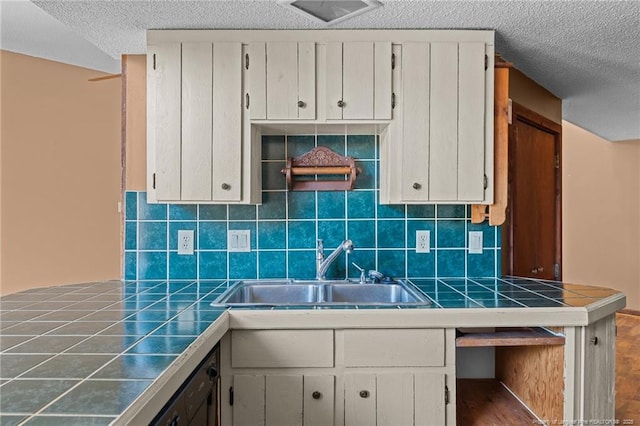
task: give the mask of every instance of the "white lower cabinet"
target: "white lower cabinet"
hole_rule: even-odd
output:
[[[334,424],[334,376],[292,375],[274,373],[263,375],[249,375],[239,374],[233,376],[233,425],[241,426],[250,425],[281,426],[288,425],[325,426]]]
[[[345,425],[407,426],[414,425],[446,424],[445,406],[446,402],[446,395],[445,374],[436,373],[383,372],[385,373],[345,373]]]
[[[455,329],[420,329],[239,330],[233,330],[221,340],[221,415],[222,425],[326,426],[377,425],[455,425]]]

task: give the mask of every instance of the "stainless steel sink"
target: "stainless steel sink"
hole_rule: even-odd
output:
[[[367,304],[393,303],[391,304],[424,302],[424,298],[412,291],[409,291],[404,285],[398,284],[336,284],[324,286],[324,300],[328,302],[339,303]]]
[[[234,304],[238,303],[255,304],[300,304],[315,303],[318,299],[318,287],[313,285],[299,284],[250,284],[244,283],[228,296],[224,303]]]
[[[392,284],[360,284],[345,280],[328,281],[312,280],[245,280],[232,283],[226,292],[214,301],[212,305],[242,306],[315,305],[321,306],[346,304],[357,305],[394,305],[429,304],[428,299],[415,290],[412,284],[402,281]]]

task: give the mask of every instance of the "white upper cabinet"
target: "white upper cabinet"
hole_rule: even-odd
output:
[[[381,202],[386,203],[468,203],[491,204],[493,197],[493,54],[484,42],[408,42],[394,48],[398,64],[394,72],[394,87],[398,94],[393,123],[383,132],[381,152]]]
[[[391,42],[329,42],[326,47],[326,118],[330,120],[391,120],[392,94],[391,77],[392,65]]]
[[[242,44],[235,42],[185,42],[150,45],[148,49],[148,137],[149,197],[151,201],[166,202],[203,202],[244,203],[255,202],[255,196],[251,198],[251,189],[258,183],[255,176],[251,176],[252,155],[257,155],[259,160],[259,144],[251,144],[251,131],[248,116],[243,112],[242,97],[243,89]]]
[[[380,202],[388,204],[491,204],[493,200],[493,161],[494,33],[490,31],[386,30],[374,31],[327,31],[156,30],[148,32],[147,102],[148,146],[148,198],[150,202],[259,203],[261,195],[261,130],[283,134],[357,131],[361,129],[380,135]]]
[[[249,54],[245,61],[245,65],[249,70],[249,78],[250,114],[252,120],[282,120],[301,119],[312,120],[316,119],[316,79],[315,42],[267,42],[265,43],[250,43],[249,48]]]

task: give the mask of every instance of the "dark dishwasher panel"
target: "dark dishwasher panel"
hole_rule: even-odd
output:
[[[218,413],[217,401],[219,353],[217,344],[168,402],[150,424],[154,426],[182,426],[186,425],[201,426],[218,426]]]

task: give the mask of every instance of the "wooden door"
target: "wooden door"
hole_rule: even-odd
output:
[[[561,163],[560,159],[561,145],[561,126],[517,104],[513,104],[512,115],[512,123],[509,130],[509,203],[506,223],[503,229],[503,243],[504,247],[503,272],[509,275],[547,279],[561,279]]]

